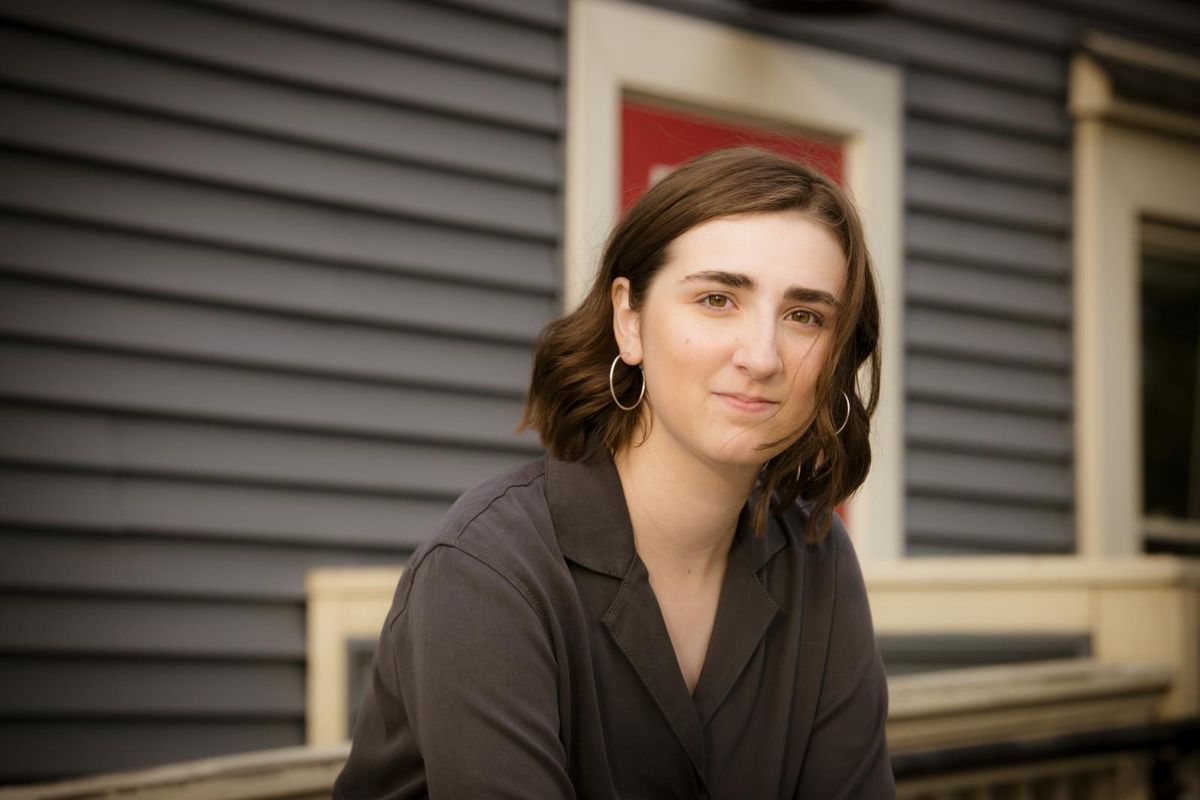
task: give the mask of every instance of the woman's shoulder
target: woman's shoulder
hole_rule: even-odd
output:
[[[529,527],[533,522],[529,517],[539,505],[545,506],[544,484],[547,459],[543,456],[528,461],[478,483],[462,493],[447,511],[433,532],[430,541],[452,544],[468,542],[491,533]]]
[[[552,525],[545,494],[545,456],[529,461],[481,482],[468,489],[457,499],[425,541],[412,555],[405,570],[413,577],[431,557],[458,562],[461,569],[480,569],[495,573],[523,594],[535,594],[537,585],[559,571],[562,559]]]

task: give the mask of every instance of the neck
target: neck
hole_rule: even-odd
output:
[[[633,529],[636,550],[652,576],[667,580],[700,581],[722,574],[739,515],[753,487],[757,472],[757,467],[731,467],[708,463],[677,447],[665,437],[656,437],[652,434],[641,445],[627,446],[614,455]]]

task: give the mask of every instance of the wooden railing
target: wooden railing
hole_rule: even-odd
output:
[[[1153,797],[1151,785],[1176,786],[1175,796],[1200,798],[1200,565],[1171,557],[1148,557],[1115,562],[1062,558],[927,559],[869,566],[865,571],[877,631],[882,635],[1006,635],[1059,634],[1086,638],[1093,657],[892,676],[888,732],[901,798],[929,800],[948,798],[1104,798],[1131,800]],[[303,800],[326,798],[347,751],[351,672],[347,655],[355,644],[375,641],[401,571],[343,569],[315,572],[309,579],[309,747],[254,753],[36,787],[0,789],[0,800],[85,800],[116,797],[145,800],[186,797],[190,800]]]
[[[136,771],[109,774],[48,784],[0,789],[0,800],[160,800],[329,800],[333,783],[348,754],[349,743],[326,747],[293,747],[218,757]]]
[[[947,800],[962,798],[1026,798],[1150,800],[1151,766],[1163,763],[1162,753],[1170,748],[1195,763],[1200,743],[1200,718],[1170,723],[1156,721],[1157,710],[1172,687],[1169,667],[1108,665],[1085,659],[1046,663],[968,669],[893,678],[888,682],[893,705],[887,729],[898,776],[898,797],[910,800]],[[0,800],[98,800],[118,797],[129,800],[316,800],[329,798],[334,779],[347,754],[347,743],[327,747],[294,748],[231,756],[63,783],[0,790]],[[1178,786],[1194,785],[1200,792],[1200,774],[1182,762],[1171,765],[1169,778]]]

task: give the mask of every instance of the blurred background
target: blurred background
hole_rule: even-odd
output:
[[[1037,734],[1041,764],[1099,762],[1034,774],[1023,785],[1087,793],[1105,776],[1153,796],[1185,796],[1200,711],[1200,193],[1200,6],[1185,0],[652,0],[44,0],[0,0],[0,784],[23,784],[283,747],[334,745],[348,735],[379,624],[404,561],[463,489],[541,452],[535,438],[515,435],[537,330],[580,297],[609,224],[645,187],[691,154],[746,141],[804,157],[847,185],[863,209],[884,294],[887,367],[872,481],[844,511],[865,567],[893,696],[894,749],[926,755],[896,765],[923,793],[951,766],[1003,772],[1005,742]],[[947,708],[947,685],[976,700]],[[960,745],[994,749],[970,762]]]

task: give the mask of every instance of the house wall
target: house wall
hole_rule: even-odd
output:
[[[463,488],[539,453],[533,438],[515,436],[535,333],[558,310],[564,13],[554,0],[438,5],[414,2],[112,2],[0,3],[0,486],[0,783],[304,742],[304,572],[317,565],[400,563]]]
[[[265,0],[120,0],[0,3],[0,519],[0,783],[300,743],[304,736],[304,572],[315,565],[400,563],[464,487],[539,452],[532,437],[514,435],[536,331],[559,310],[565,7],[559,0],[343,0],[336,5]],[[1200,47],[1200,11],[1175,0],[1056,2],[896,0],[888,13],[851,19],[786,17],[750,11],[733,0],[675,0],[654,5],[905,67],[907,550],[911,552],[1068,552],[1074,548],[1070,393],[1070,147],[1064,94],[1070,48],[1085,23],[1192,53]]]

